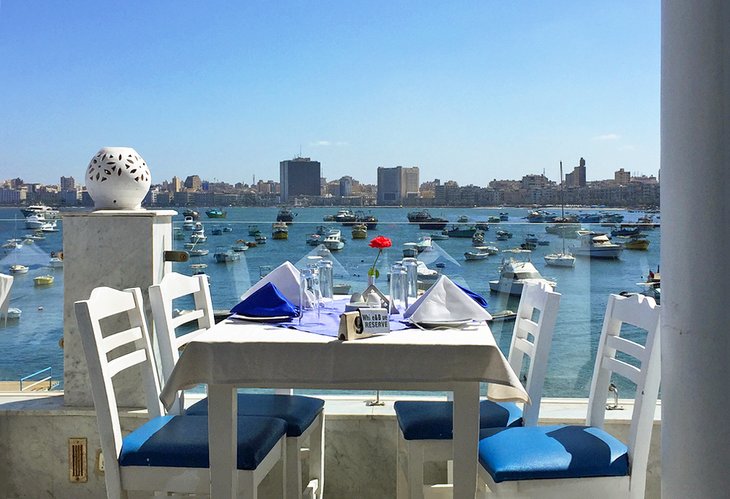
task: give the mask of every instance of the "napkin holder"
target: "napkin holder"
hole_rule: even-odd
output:
[[[340,315],[340,321],[338,333],[338,339],[344,341],[365,338],[376,335],[390,333],[387,308],[361,308],[356,311],[346,312]]]

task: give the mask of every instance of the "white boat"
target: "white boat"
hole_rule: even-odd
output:
[[[545,282],[555,287],[557,283],[546,279],[542,276],[530,261],[529,256],[531,252],[526,250],[505,250],[504,253],[511,253],[515,256],[509,256],[504,258],[500,267],[500,276],[498,280],[489,281],[490,291],[519,296],[522,294],[523,284],[531,282]],[[522,258],[516,255],[522,255]]]
[[[464,256],[466,261],[471,261],[484,260],[489,256],[489,252],[479,250],[475,248],[475,250],[465,251]]]
[[[331,230],[327,235],[322,242],[327,249],[331,251],[337,251],[343,249],[345,244],[341,236],[341,231],[337,230]]]
[[[21,316],[22,312],[21,309],[13,307],[9,307],[7,311],[6,316],[7,320],[19,320]]]
[[[28,217],[34,215],[40,215],[47,219],[54,219],[58,218],[59,212],[58,210],[44,205],[32,205],[20,209],[24,217]]]
[[[433,240],[445,240],[449,239],[449,236],[447,234],[439,233],[433,233],[428,236]]]
[[[25,218],[25,225],[26,229],[37,230],[35,229],[39,229],[48,222],[46,220],[42,214],[33,214]]]
[[[41,231],[45,233],[59,232],[59,230],[57,227],[56,222],[57,221],[53,220],[52,221],[44,223],[40,228]]]
[[[196,229],[191,235],[190,238],[190,242],[195,243],[204,243],[207,241],[207,237],[204,232],[204,229],[201,227],[200,229]]]
[[[249,246],[245,240],[238,240],[232,245],[231,249],[235,252],[242,252],[248,250]]]
[[[407,257],[415,258],[418,254],[418,250],[417,243],[410,242],[408,243],[404,243],[402,252],[404,257],[409,258]]]
[[[544,256],[545,264],[549,266],[568,268],[573,268],[575,265],[575,258],[573,255],[566,251],[565,244],[565,230],[561,229],[558,229],[562,240],[562,251],[548,254]],[[560,163],[560,179],[561,183],[560,187],[561,197],[561,221],[565,220],[563,192],[563,179],[562,160]]]
[[[63,261],[64,260],[59,257],[51,257],[49,261],[49,266],[53,268],[62,268],[63,266]]]
[[[432,248],[432,238],[429,236],[422,236],[416,244],[416,248],[418,253],[425,251],[431,250]]]
[[[255,240],[257,244],[266,244],[267,240],[267,237],[264,235],[260,233],[259,233],[255,235]]]
[[[556,252],[544,256],[545,263],[549,266],[562,267],[567,267],[571,268],[575,266],[575,257],[569,253],[565,252]]]
[[[195,229],[196,223],[196,222],[192,216],[187,216],[184,218],[183,227],[182,225],[183,230],[187,231],[191,231]]]
[[[592,258],[615,259],[619,258],[623,250],[623,246],[612,242],[606,234],[597,232],[587,231],[578,231],[579,238],[581,245],[572,247],[572,253],[577,256],[587,256]]]
[[[439,271],[432,269],[428,268],[424,262],[419,260],[417,263],[417,285],[419,289],[428,289],[438,280],[441,275]]]
[[[29,271],[29,267],[19,264],[15,264],[10,266],[9,271],[12,274],[24,274],[28,272]]]
[[[189,249],[188,252],[190,257],[197,257],[204,256],[210,253],[208,249]]]

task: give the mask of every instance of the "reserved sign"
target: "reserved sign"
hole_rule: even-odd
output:
[[[340,316],[340,323],[338,337],[341,340],[348,340],[364,338],[379,334],[390,333],[387,309],[383,308],[362,308],[357,311],[346,312]]]

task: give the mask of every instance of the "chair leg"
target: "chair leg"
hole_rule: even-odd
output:
[[[258,499],[258,489],[254,474],[253,472],[239,473],[239,489],[242,495],[243,499]]]
[[[407,441],[408,467],[408,481],[409,495],[410,499],[423,499],[424,477],[424,459],[423,448],[418,441]]]
[[[317,418],[313,424],[316,425],[312,430],[309,445],[309,460],[309,480],[317,479],[317,498],[322,499],[324,486],[324,448],[325,430],[324,411]]]
[[[286,477],[286,492],[285,497],[288,499],[302,499],[302,470],[300,452],[300,439],[295,437],[288,437],[285,439],[286,453],[285,461]]]

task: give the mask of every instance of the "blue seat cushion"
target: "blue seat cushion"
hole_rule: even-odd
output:
[[[177,416],[167,415],[150,420],[123,439],[119,460],[120,466],[142,466],[204,468],[209,468],[208,420],[207,416]],[[277,442],[286,433],[286,423],[281,419],[260,417],[238,418],[237,435],[238,439],[237,454],[237,465],[239,470],[255,470]]]
[[[283,419],[287,424],[287,437],[298,437],[308,428],[323,409],[324,401],[317,398],[295,395],[263,394],[257,394],[237,393],[239,416],[263,416]],[[187,409],[186,414],[191,415],[208,415],[208,399],[204,398]]]
[[[397,401],[394,406],[400,429],[406,440],[448,440],[453,438],[453,401]],[[486,428],[522,426],[522,411],[516,404],[508,402],[497,403],[484,399],[480,404],[480,428]]]
[[[557,425],[500,429],[486,429],[480,431],[479,454],[479,461],[495,482],[537,479],[574,478],[606,476],[625,476],[629,473],[628,450],[624,444],[603,430],[594,427]]]

